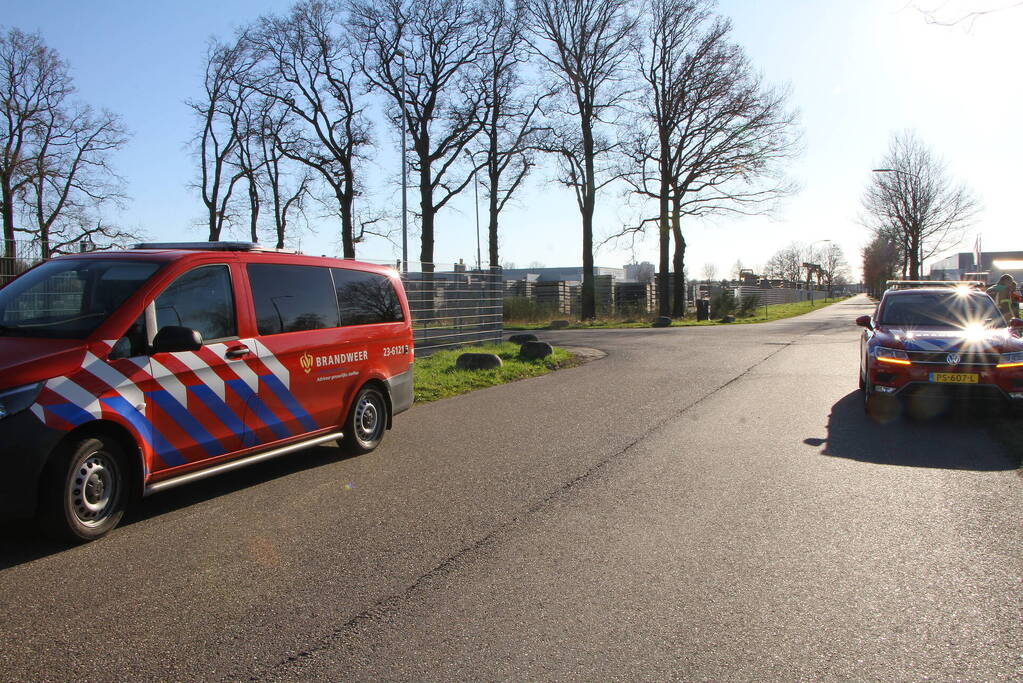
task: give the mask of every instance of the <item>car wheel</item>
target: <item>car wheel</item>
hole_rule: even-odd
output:
[[[47,534],[60,540],[76,542],[92,541],[101,537],[118,525],[125,511],[127,499],[125,458],[120,444],[108,437],[96,435],[70,444],[50,462],[43,476],[39,522]]]
[[[372,386],[365,386],[357,394],[344,427],[344,437],[339,441],[343,449],[350,453],[361,454],[373,451],[381,442],[386,429],[388,412],[386,400],[380,390]]]
[[[859,374],[859,381],[858,383],[860,391],[865,391],[866,387],[865,374],[862,367]]]

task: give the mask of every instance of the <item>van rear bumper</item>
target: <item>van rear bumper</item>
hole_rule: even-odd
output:
[[[36,510],[40,476],[51,452],[65,433],[46,426],[28,409],[0,420],[0,520],[27,518],[33,516]]]
[[[413,402],[413,369],[411,365],[407,371],[394,376],[387,380],[387,384],[391,402],[392,416],[408,410],[411,406]]]

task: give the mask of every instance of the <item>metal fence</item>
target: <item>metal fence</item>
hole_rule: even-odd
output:
[[[465,345],[501,341],[503,328],[503,282],[500,267],[483,271],[471,270],[460,264],[449,267],[439,267],[431,272],[420,268],[411,269],[402,275],[412,315],[416,357],[428,355],[438,350],[453,348]]]
[[[10,249],[10,243],[0,239],[0,287],[4,286],[20,274],[40,261],[40,246],[38,242],[32,241],[14,240],[13,245],[13,253]]]
[[[475,344],[501,341],[503,328],[503,286],[501,269],[469,270],[465,265],[435,266],[432,271],[417,264],[411,264],[407,272],[401,273],[411,308],[416,357],[428,355],[437,350]],[[19,274],[40,261],[38,242],[16,241],[14,255],[5,257],[0,250],[0,287],[5,285]]]

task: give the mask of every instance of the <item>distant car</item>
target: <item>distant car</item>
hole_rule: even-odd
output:
[[[891,415],[909,400],[918,399],[943,402],[952,399],[980,400],[1007,403],[1017,411],[1023,403],[1023,321],[1016,318],[1006,321],[990,296],[982,290],[964,285],[891,289],[885,292],[873,316],[860,316],[855,322],[864,329],[861,340],[859,377],[866,413],[877,416]]]

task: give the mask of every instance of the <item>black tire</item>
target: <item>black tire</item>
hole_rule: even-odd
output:
[[[380,390],[372,386],[363,386],[354,399],[343,429],[344,435],[339,444],[347,453],[362,454],[373,451],[382,441],[388,420],[388,408],[386,399]]]
[[[85,542],[100,538],[117,526],[123,516],[128,498],[128,471],[123,450],[115,440],[105,436],[93,436],[70,443],[53,458],[44,471],[40,496],[39,522],[45,532],[60,541]]]
[[[865,375],[862,369],[859,375],[859,391],[866,391],[866,386]]]

